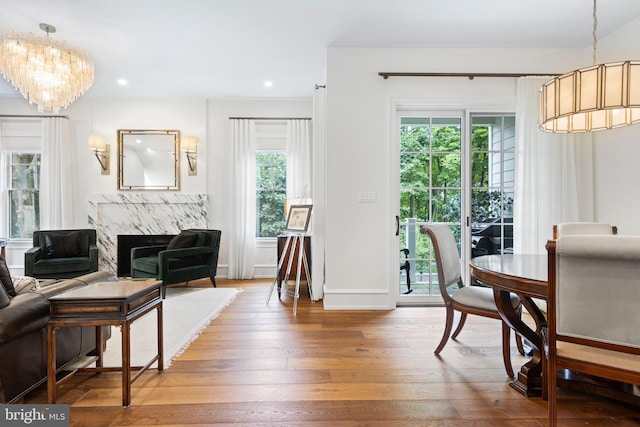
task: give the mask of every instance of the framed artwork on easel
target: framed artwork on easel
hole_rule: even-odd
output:
[[[291,205],[289,210],[286,223],[285,230],[291,232],[303,233],[307,231],[309,224],[311,215],[312,205]]]

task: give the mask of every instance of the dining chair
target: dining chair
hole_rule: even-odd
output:
[[[617,235],[617,227],[607,223],[589,222],[566,222],[553,225],[553,238],[554,240],[561,236],[578,235]],[[543,313],[547,314],[547,301],[534,298],[533,301]]]
[[[578,235],[617,235],[617,227],[607,223],[591,222],[567,222],[553,225],[553,238],[554,240],[561,236]],[[546,315],[548,309],[547,305],[547,301],[535,298],[533,298],[533,301],[540,310]]]
[[[569,235],[548,241],[546,246],[548,253],[548,306],[547,327],[542,330],[545,353],[548,359],[547,372],[556,373],[558,368],[578,371],[584,374],[640,386],[640,313],[637,309],[637,303],[640,299],[640,287],[638,283],[640,275],[640,236],[585,235]],[[549,427],[556,427],[558,417],[557,382],[556,375],[550,374],[547,381]]]
[[[449,226],[441,224],[430,224],[421,227],[420,232],[428,235],[431,241],[437,268],[439,289],[445,304],[446,314],[445,329],[441,341],[434,352],[437,356],[444,348],[449,338],[456,339],[462,330],[468,314],[476,315],[500,320],[502,324],[502,340],[503,360],[507,373],[510,377],[514,376],[511,360],[510,349],[510,328],[501,318],[495,302],[493,289],[489,287],[477,286],[465,286],[461,276],[461,261],[456,241]],[[511,293],[511,303],[516,311],[520,316],[522,309],[522,302],[517,295]],[[458,324],[452,335],[455,310],[461,313]],[[522,342],[520,337],[516,335],[518,350],[523,354]]]

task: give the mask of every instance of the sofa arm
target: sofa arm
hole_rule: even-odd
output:
[[[49,303],[46,297],[34,292],[27,293],[18,295],[11,300],[10,304],[0,310],[0,344],[7,342],[36,330],[46,327],[49,316]]]
[[[165,278],[170,269],[169,268],[169,260],[172,258],[206,257],[214,252],[214,247],[208,246],[198,246],[194,247],[165,250],[158,252],[158,260],[160,277]],[[203,262],[200,264],[208,264],[207,262]]]
[[[159,259],[178,258],[182,258],[201,255],[204,255],[212,253],[214,248],[210,246],[196,246],[194,247],[183,248],[175,249],[165,250],[158,252]]]
[[[138,258],[152,256],[157,256],[159,252],[166,249],[167,245],[153,245],[151,246],[135,247],[131,249],[131,259],[132,261]]]
[[[32,247],[25,252],[25,276],[33,276],[34,266],[35,263],[40,257],[41,250],[40,247]]]
[[[101,270],[94,272],[90,273],[80,276],[74,278],[74,280],[81,281],[86,285],[99,282],[111,282],[119,280],[116,274],[108,271]]]

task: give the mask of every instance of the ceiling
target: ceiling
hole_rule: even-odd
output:
[[[216,0],[2,0],[0,32],[12,31],[45,35],[37,26],[43,22],[57,27],[57,32],[50,36],[86,51],[95,61],[95,83],[85,96],[98,97],[311,97],[315,83],[324,84],[326,46],[351,47],[538,48],[589,48],[592,43],[592,0]],[[598,39],[640,16],[640,0],[601,0],[598,4]],[[0,79],[0,95],[18,93],[5,79]],[[116,84],[119,77],[129,80],[126,86]],[[274,83],[270,88],[263,86],[266,79]]]

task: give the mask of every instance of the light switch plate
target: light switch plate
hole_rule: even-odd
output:
[[[377,193],[375,192],[358,192],[358,203],[376,203],[377,201]]]

